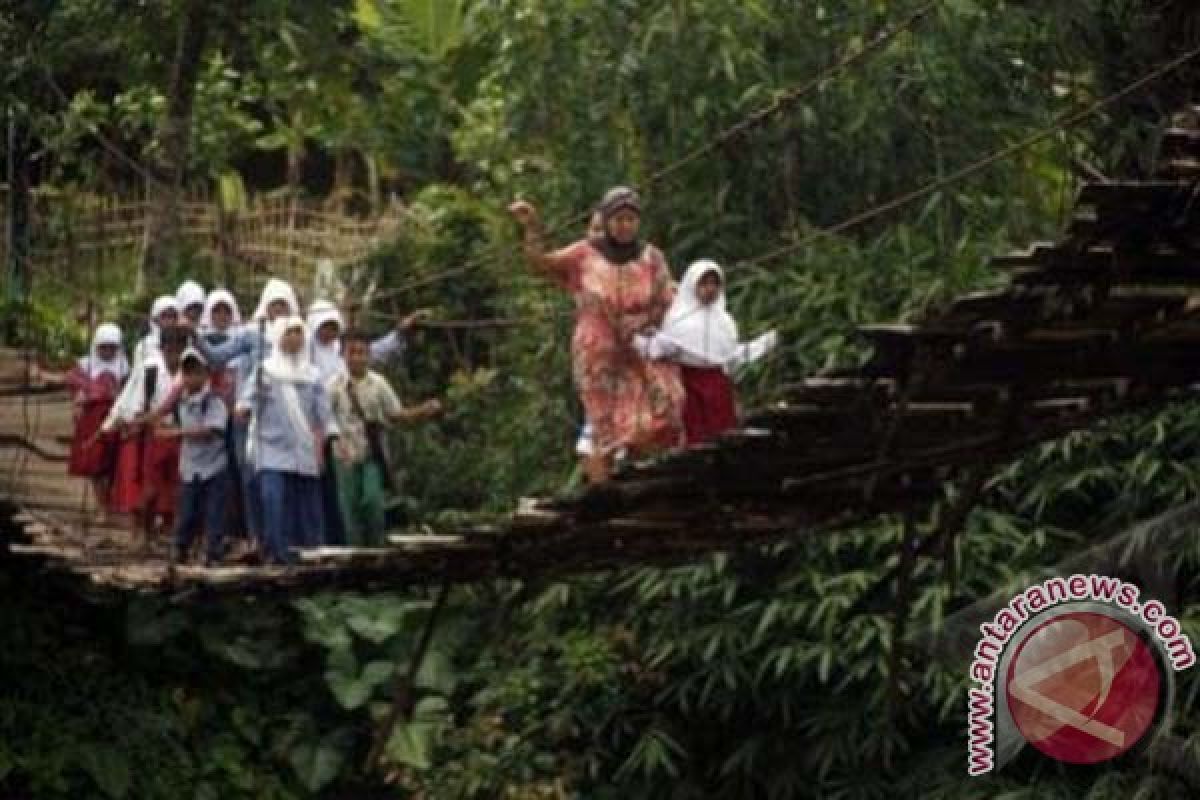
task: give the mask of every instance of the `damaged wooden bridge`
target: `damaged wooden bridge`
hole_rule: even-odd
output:
[[[860,329],[873,351],[864,367],[804,379],[781,387],[778,402],[748,415],[743,427],[713,443],[626,468],[609,483],[558,500],[529,501],[502,523],[435,534],[393,536],[389,547],[373,549],[326,548],[306,553],[297,567],[183,567],[169,571],[163,549],[148,556],[135,551],[123,530],[98,522],[79,482],[65,477],[66,438],[70,431],[70,405],[65,393],[31,389],[20,353],[0,356],[0,496],[13,506],[24,532],[7,546],[45,568],[70,570],[106,587],[153,591],[208,589],[267,591],[335,586],[360,588],[577,573],[626,565],[681,563],[707,553],[798,537],[891,512],[923,510],[945,496],[946,482],[979,480],[982,469],[1009,461],[1031,446],[1124,413],[1158,407],[1186,393],[1200,374],[1200,130],[1175,128],[1164,134],[1161,167],[1152,180],[1087,184],[1063,237],[992,261],[1009,276],[1003,289],[964,296],[914,325],[876,325]]]

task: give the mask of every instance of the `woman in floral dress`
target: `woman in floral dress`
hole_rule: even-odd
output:
[[[596,483],[607,478],[618,455],[640,456],[681,444],[683,392],[677,365],[646,360],[631,347],[634,334],[660,326],[675,289],[664,256],[655,246],[639,242],[640,202],[635,191],[621,187],[608,191],[600,205],[604,233],[551,252],[545,251],[542,228],[536,209],[527,202],[514,202],[509,210],[525,230],[525,252],[531,263],[574,296],[577,311],[572,353],[574,380],[593,431],[593,450],[587,461],[588,479]]]

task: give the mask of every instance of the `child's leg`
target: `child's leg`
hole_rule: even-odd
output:
[[[133,549],[141,549],[142,545],[142,536],[143,526],[142,513],[139,509],[134,509],[129,512],[128,518],[130,542]]]
[[[295,501],[292,505],[297,514],[295,532],[298,537],[297,545],[303,547],[318,547],[324,545],[324,503],[321,488],[320,478],[306,475],[292,475],[295,497]]]
[[[357,464],[346,465],[338,462],[335,467],[337,471],[337,489],[339,497],[339,506],[346,543],[352,546],[359,547],[364,546],[362,520],[359,514],[359,486],[361,482],[361,465]]]
[[[588,482],[592,484],[596,484],[603,483],[608,480],[611,468],[610,458],[606,455],[602,453],[594,453],[584,458],[584,469]]]
[[[179,496],[179,508],[170,550],[171,563],[186,562],[189,548],[201,525],[205,490],[205,485],[197,480],[181,485]]]
[[[156,508],[156,496],[150,493],[144,500],[138,516],[141,524],[139,534],[139,549],[144,553],[150,550],[154,540],[159,520],[159,515]]]
[[[362,478],[360,487],[361,497],[362,520],[365,531],[365,541],[370,546],[379,546],[383,544],[386,525],[385,491],[382,470],[375,461],[369,460],[362,465]]]
[[[95,504],[97,521],[101,524],[106,524],[108,517],[108,506],[109,502],[107,477],[103,475],[96,475],[90,478],[91,488]]]
[[[346,543],[346,536],[340,511],[340,499],[338,487],[338,480],[339,474],[336,468],[337,459],[334,457],[332,444],[325,444],[325,467],[320,479],[323,505],[324,530],[326,543],[334,545],[342,545]]]
[[[242,514],[246,531],[251,540],[263,550],[263,515],[260,495],[256,477],[256,470],[246,460],[246,452],[248,429],[245,423],[239,422],[234,425],[235,454],[238,461],[238,471],[241,482]]]
[[[256,478],[261,503],[263,552],[264,560],[270,563],[281,564],[290,563],[291,557],[288,548],[288,535],[286,528],[295,513],[289,513],[287,474],[274,470],[262,470],[257,473]]]
[[[229,481],[228,474],[223,470],[205,482],[205,525],[207,541],[206,564],[219,563],[223,555],[223,550]]]

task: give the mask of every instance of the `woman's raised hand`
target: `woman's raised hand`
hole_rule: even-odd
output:
[[[539,218],[537,208],[527,201],[519,200],[512,203],[507,207],[509,212],[521,226],[527,228],[537,224]]]

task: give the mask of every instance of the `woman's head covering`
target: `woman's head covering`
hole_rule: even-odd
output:
[[[285,281],[275,278],[271,278],[264,287],[261,294],[259,303],[252,317],[255,322],[268,318],[267,308],[276,300],[283,300],[289,305],[289,316],[297,316],[301,313],[294,289]]]
[[[175,298],[179,313],[183,313],[190,307],[196,305],[204,306],[206,301],[206,296],[205,289],[198,283],[192,280],[187,280],[180,285],[175,294]]]
[[[736,322],[725,309],[724,276],[721,267],[713,260],[699,260],[690,265],[685,273],[675,298],[664,319],[661,334],[679,346],[683,354],[681,360],[694,366],[725,366],[737,353],[739,333]],[[722,286],[715,300],[707,305],[700,302],[697,291],[701,278],[713,272],[720,278]]]
[[[639,194],[630,187],[618,186],[607,191],[598,206],[605,228],[603,236],[592,240],[592,244],[613,264],[620,265],[636,259],[641,254],[642,245],[636,236],[631,242],[619,242],[611,236],[608,227],[610,220],[621,211],[632,211],[640,216],[641,212],[641,204]]]
[[[162,295],[155,299],[152,304],[149,316],[150,324],[153,330],[157,331],[159,327],[158,319],[162,314],[170,311],[179,312],[179,307],[176,298],[171,295]]]
[[[640,215],[641,211],[640,197],[636,191],[630,187],[618,186],[608,190],[603,197],[599,205],[599,209],[606,222],[622,210],[630,210]]]
[[[320,300],[313,303],[309,309],[306,322],[308,328],[314,335],[321,325],[331,321],[336,322],[340,331],[344,326],[344,321],[338,308],[331,302],[324,300]]]
[[[331,302],[322,300],[313,303],[308,310],[307,325],[310,335],[310,350],[311,360],[318,370],[321,382],[325,383],[342,371],[344,364],[342,357],[340,340],[336,339],[327,344],[321,343],[316,335],[321,326],[329,322],[336,322],[340,331],[345,327],[341,313]]]
[[[208,294],[199,327],[201,331],[213,331],[212,312],[219,305],[225,304],[230,310],[231,314],[230,328],[235,327],[241,324],[240,310],[236,299],[232,293],[226,289],[215,289]]]
[[[122,336],[119,327],[112,323],[104,323],[96,328],[92,340],[89,355],[80,360],[79,366],[91,379],[105,373],[112,375],[119,384],[127,377],[130,367],[122,347]],[[113,345],[117,347],[116,355],[111,359],[105,359],[100,356],[99,348],[104,345]]]
[[[136,347],[134,361],[136,365],[141,365],[148,354],[158,351],[160,339],[161,329],[159,318],[163,313],[174,311],[177,315],[179,310],[175,297],[171,295],[162,295],[155,299],[151,307],[146,332]]]
[[[282,347],[282,341],[286,332],[298,329],[305,334],[306,342],[309,334],[304,319],[297,315],[276,318],[271,324],[269,335],[271,343],[271,354],[264,360],[263,367],[266,374],[276,381],[287,383],[311,383],[318,380],[318,374],[310,359],[308,346],[302,346],[297,353],[291,354],[285,353]]]

